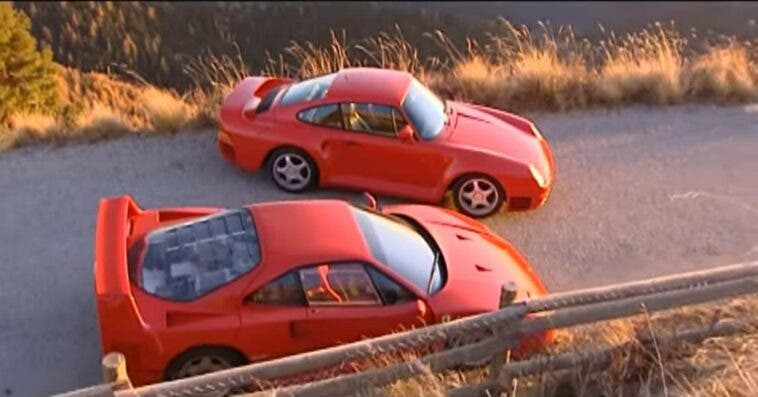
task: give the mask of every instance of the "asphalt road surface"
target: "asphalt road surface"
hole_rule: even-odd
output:
[[[531,212],[498,215],[485,222],[512,242],[526,255],[551,290],[558,291],[704,268],[758,258],[758,108],[688,106],[658,110],[643,108],[535,117],[554,150],[557,164],[557,183],[545,207]],[[238,206],[250,202],[299,198],[279,191],[261,174],[245,174],[224,161],[215,150],[213,130],[167,137],[131,137],[90,145],[25,148],[0,155],[0,396],[42,396],[100,382],[99,362],[101,355],[92,286],[93,230],[98,201],[103,196],[131,193],[143,207],[188,205]],[[361,201],[358,193],[320,191],[308,197],[340,197]]]

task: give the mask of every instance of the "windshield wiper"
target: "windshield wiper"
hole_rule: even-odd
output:
[[[440,255],[440,251],[436,250],[434,255],[434,259],[432,265],[432,270],[427,287],[427,293],[431,293],[432,282],[433,282],[438,266],[439,259]]]

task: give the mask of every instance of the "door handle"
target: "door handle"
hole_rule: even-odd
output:
[[[358,142],[354,141],[345,141],[345,145],[349,147],[356,147],[361,145]]]

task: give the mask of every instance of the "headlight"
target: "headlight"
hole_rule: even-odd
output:
[[[547,184],[547,182],[544,177],[540,172],[535,166],[530,164],[529,167],[530,172],[532,176],[540,188],[545,188]]]

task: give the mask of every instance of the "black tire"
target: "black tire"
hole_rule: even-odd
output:
[[[304,151],[300,149],[291,147],[286,147],[275,150],[269,157],[267,165],[270,178],[279,189],[291,193],[298,193],[306,191],[314,187],[318,183],[319,173],[317,166],[311,157]],[[302,183],[293,183],[288,185],[282,178],[284,178],[289,182],[289,178],[284,176],[284,173],[280,173],[276,171],[275,167],[280,166],[286,166],[287,161],[290,161],[292,165],[297,166],[301,164],[305,164],[305,169],[308,169],[307,176],[303,175],[303,170],[298,170],[299,176],[307,179]],[[286,160],[285,156],[289,156],[290,160]]]
[[[218,364],[223,369],[244,365],[247,361],[243,355],[235,350],[229,348],[213,347],[197,347],[189,350],[181,354],[172,360],[165,370],[164,378],[167,380],[173,380],[196,375],[200,373],[190,373],[186,371],[188,365],[192,363],[207,359]],[[212,372],[214,371],[208,371],[202,373]]]
[[[457,210],[466,215],[473,218],[484,218],[499,212],[502,208],[506,198],[505,192],[502,186],[492,178],[483,174],[469,174],[458,179],[452,186],[453,201]],[[478,211],[473,210],[475,206],[465,202],[466,198],[462,197],[463,193],[468,193],[468,189],[472,184],[484,186],[488,183],[495,195],[493,203],[487,202],[487,206]],[[484,199],[489,200],[489,192]]]

